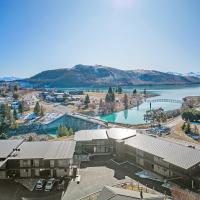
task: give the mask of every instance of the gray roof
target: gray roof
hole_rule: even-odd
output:
[[[100,194],[97,199],[98,200],[130,200],[134,200],[141,199],[140,196],[140,192],[136,191],[129,190],[115,187],[105,186],[100,193]],[[163,195],[147,193],[143,193],[143,199],[162,200],[163,200],[164,196]]]
[[[108,137],[116,140],[122,140],[126,138],[132,137],[132,136],[136,135],[136,130],[132,129],[122,128],[109,128],[111,129],[107,129],[107,131]]]
[[[174,165],[180,167],[184,169],[188,169],[193,166],[199,163],[200,163],[200,151],[197,149],[190,148],[184,145],[169,141],[161,139],[162,138],[154,138],[154,137],[142,134],[136,134],[136,136],[125,140],[125,144],[130,146],[161,158],[165,161]]]
[[[74,140],[77,141],[86,141],[99,140],[108,139],[106,132],[106,129],[96,129],[94,130],[82,130],[75,133],[75,135]]]
[[[16,148],[24,141],[22,140],[0,140],[0,158],[6,158],[14,151],[12,150]]]
[[[49,141],[29,142],[23,142],[20,146],[20,151],[12,154],[12,156],[8,158],[10,159],[55,159],[68,159],[72,158],[74,153],[75,147],[76,142],[72,140],[67,140],[69,141]]]

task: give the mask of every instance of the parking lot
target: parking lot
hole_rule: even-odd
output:
[[[127,164],[120,166],[110,161],[105,163],[102,162],[99,166],[98,163],[94,164],[96,162],[86,164],[85,166],[81,168],[79,173],[81,177],[80,183],[78,185],[77,182],[72,181],[69,185],[64,195],[64,200],[77,200],[83,197],[87,196],[92,193],[94,193],[100,190],[106,185],[110,186],[115,185],[126,182],[130,182],[134,184],[138,184],[137,180],[138,181],[144,186],[148,186],[150,188],[154,188],[159,191],[164,193],[166,189],[161,186],[163,184],[160,182],[148,179],[143,179],[135,175],[135,173],[141,171],[141,169],[135,166],[131,166]],[[168,190],[167,193],[169,193]]]
[[[62,190],[58,191],[57,188],[57,184],[55,184],[51,191],[47,192],[44,191],[44,189],[40,191],[35,191],[37,190],[31,191],[29,190],[20,184],[15,182],[11,180],[0,180],[0,200],[27,200],[31,199],[32,200],[60,200],[62,195]],[[66,190],[66,185],[65,188]]]

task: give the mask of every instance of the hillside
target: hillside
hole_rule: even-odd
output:
[[[161,72],[152,70],[122,70],[109,67],[99,66],[77,65],[72,68],[59,69],[44,71],[26,80],[26,82],[42,87],[46,86],[49,87],[67,87],[90,86],[106,86],[110,85],[112,86],[121,85],[125,86],[130,85],[136,85],[159,84],[185,84],[200,83],[200,78],[191,76],[173,75],[175,74],[165,73]]]

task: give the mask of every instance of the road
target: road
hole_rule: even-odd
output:
[[[176,117],[168,122],[164,124],[166,126],[170,128],[172,128],[176,126],[176,125],[181,123],[184,122],[182,119],[181,115],[177,116],[179,117]]]

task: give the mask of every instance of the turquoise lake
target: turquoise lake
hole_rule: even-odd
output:
[[[138,91],[143,91],[144,87],[148,90],[146,91],[156,94],[160,95],[159,96],[148,98],[148,100],[153,99],[166,99],[183,100],[181,99],[187,96],[200,96],[200,85],[181,86],[171,85],[169,86],[149,86],[127,87],[123,88],[123,90],[128,92],[132,92],[135,87]],[[108,115],[96,117],[102,120],[110,122],[114,122],[134,125],[135,124],[141,124],[145,123],[144,119],[144,115],[149,108],[150,107],[149,103],[145,102],[139,106],[139,110],[136,109],[138,108],[133,108],[119,112],[113,113]],[[161,107],[166,111],[176,109],[181,107],[180,103],[159,102],[154,102],[156,103],[152,103],[152,109],[158,108]]]

